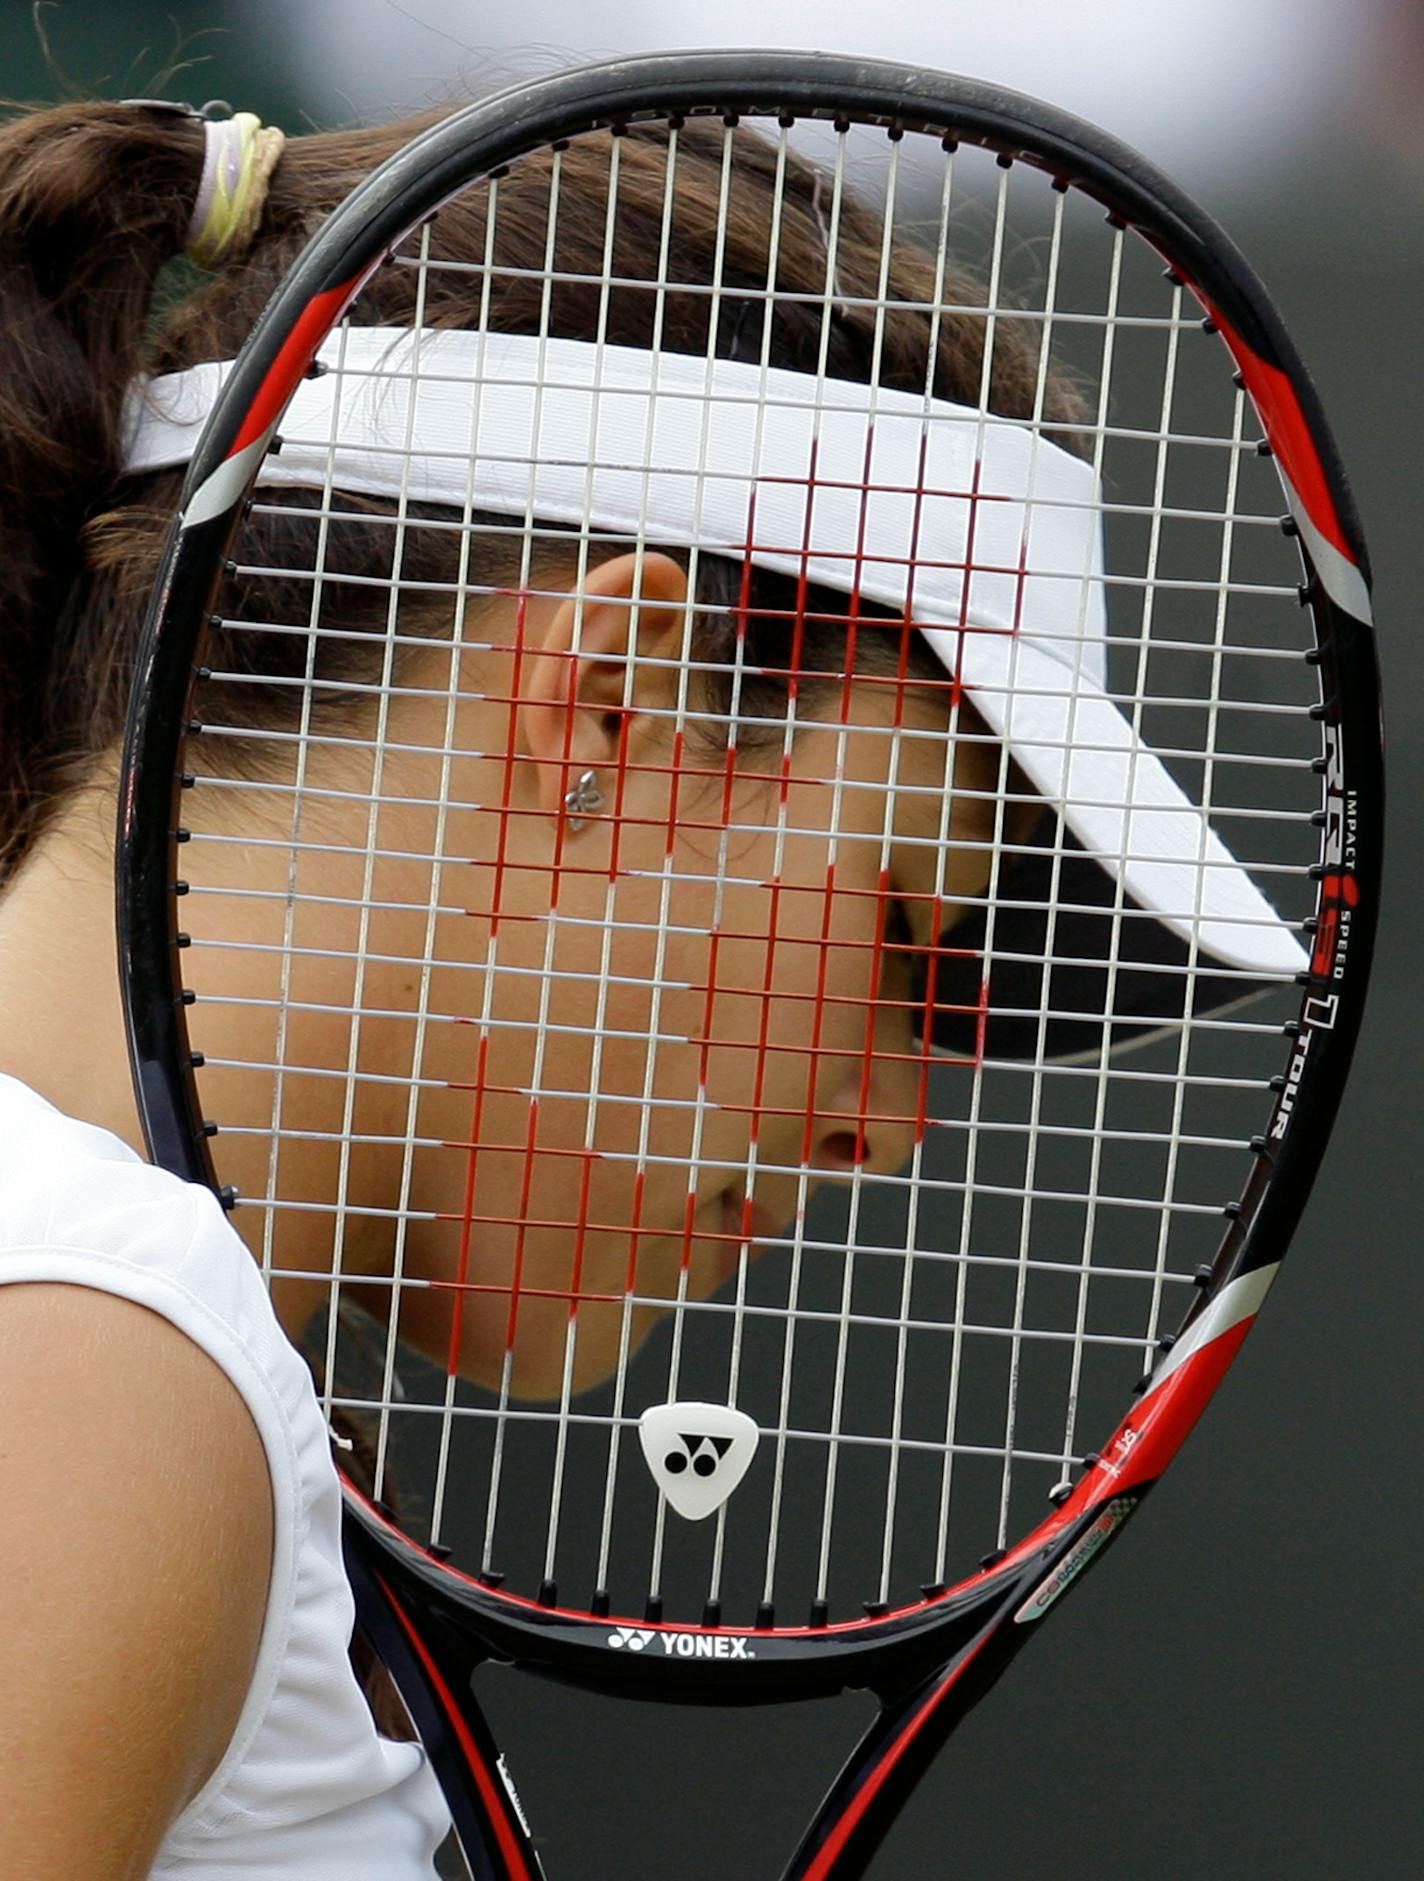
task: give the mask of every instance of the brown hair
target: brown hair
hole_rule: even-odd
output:
[[[273,178],[256,245],[165,312],[154,314],[155,284],[182,247],[201,173],[204,135],[198,120],[141,106],[80,103],[28,114],[0,128],[0,882],[20,862],[52,813],[120,735],[143,608],[182,475],[173,471],[125,480],[120,459],[124,391],[135,376],[233,355],[309,232],[363,177],[438,114],[378,128],[302,137],[288,142]],[[837,234],[836,288],[847,307],[825,308],[826,230],[816,171],[796,157],[788,160],[774,283],[768,283],[768,216],[777,152],[762,136],[735,132],[714,339],[718,355],[760,359],[769,285],[800,298],[772,299],[771,364],[815,371],[825,339],[827,373],[866,382],[874,366],[874,313],[852,303],[876,298],[882,268],[880,219],[845,193]],[[693,121],[678,133],[667,287],[655,294],[667,194],[668,131],[640,126],[620,139],[617,208],[605,335],[614,344],[649,345],[658,315],[664,350],[706,353],[724,162],[724,127]],[[386,503],[344,502],[367,518],[332,525],[325,548],[324,622],[356,637],[321,639],[321,712],[342,712],[341,686],[378,678],[387,604],[377,584],[339,579],[387,572],[394,539]],[[598,322],[609,182],[609,139],[579,139],[559,155],[558,242],[562,279],[553,285],[547,330],[566,337],[591,338]],[[491,325],[502,331],[538,331],[553,157],[547,151],[518,162],[499,183]],[[272,636],[243,635],[240,621],[305,619],[308,585],[272,577],[245,582],[212,663],[279,682],[228,687],[211,713],[230,725],[289,726],[300,709],[298,687],[282,683]],[[879,340],[879,383],[924,390],[936,266],[930,254],[902,242],[893,250]],[[941,312],[932,389],[968,405],[980,402],[985,322],[971,313]],[[317,532],[297,496],[248,523],[251,560],[296,572],[312,565]],[[995,331],[988,400],[994,412],[1021,417],[1035,409],[1037,346],[1001,319]],[[746,665],[772,672],[788,664],[794,583],[759,574]],[[728,654],[738,571],[705,556],[699,577],[701,661]],[[482,255],[489,192],[476,187],[444,207],[433,225],[434,259]],[[472,326],[479,316],[480,274],[435,270],[425,275],[424,321],[431,326]],[[398,326],[415,319],[416,269],[385,267],[362,294],[357,319]],[[807,670],[837,671],[846,631],[817,618],[845,609],[845,598],[812,591],[799,661]],[[414,583],[452,580],[450,536],[417,529],[404,543],[402,577]],[[509,586],[513,554],[507,524],[477,535],[472,586]],[[785,694],[774,677],[743,689],[740,710],[751,722],[776,716]],[[855,661],[896,671],[895,635],[862,635]],[[1041,400],[1048,421],[1076,417],[1073,393],[1050,380]],[[305,662],[306,644],[292,635],[288,658]],[[943,298],[967,298],[957,278]]]
[[[142,106],[78,103],[21,115],[0,129],[0,886],[16,870],[53,815],[121,735],[144,607],[182,480],[179,470],[127,478],[122,471],[124,393],[136,376],[234,355],[307,236],[363,177],[439,114],[384,127],[293,139],[275,169],[255,246],[181,298],[156,292],[184,243],[202,171],[205,138],[198,119]],[[894,249],[878,341],[870,309],[826,307],[826,226],[816,173],[799,159],[788,160],[774,281],[768,281],[768,216],[777,152],[752,132],[735,132],[716,311],[706,290],[718,248],[726,132],[716,123],[691,123],[679,130],[666,286],[655,292],[667,205],[668,130],[640,127],[620,139],[616,230],[604,330],[612,344],[650,345],[657,317],[664,350],[760,360],[770,304],[769,363],[814,372],[856,380],[878,382],[919,393],[926,385],[936,263],[912,245]],[[297,679],[309,654],[304,637],[244,634],[242,622],[304,620],[318,529],[299,492],[286,493],[279,514],[257,512],[247,521],[246,559],[294,575],[248,578],[228,601],[212,664],[263,680],[214,688],[199,708],[230,726],[292,727],[302,709]],[[390,504],[347,496],[324,541],[323,624],[343,631],[321,637],[313,715],[338,716],[351,704],[339,689],[380,679],[388,598],[378,577],[389,573],[395,540]],[[846,598],[759,571],[749,610],[739,749],[755,747],[755,725],[782,716],[793,632],[800,667],[837,673],[847,653]],[[589,339],[599,322],[609,184],[608,138],[579,140],[559,155],[560,273],[547,308],[549,333]],[[499,183],[491,325],[509,332],[539,331],[553,155],[544,152],[517,163]],[[941,313],[932,390],[961,404],[980,402],[985,328],[981,316]],[[846,302],[874,301],[881,282],[880,220],[847,194],[838,227],[836,291]],[[703,556],[698,572],[698,662],[728,659],[742,571],[723,559]],[[1037,345],[1000,320],[995,336],[987,403],[1008,417],[1035,410]],[[441,210],[433,229],[434,259],[482,255],[489,191],[469,189]],[[469,327],[479,319],[480,274],[437,270],[427,273],[422,318],[431,326]],[[359,300],[356,318],[397,327],[415,320],[416,270],[384,267]],[[471,587],[509,587],[517,572],[517,533],[485,517],[465,576]],[[407,530],[400,574],[409,584],[453,582],[452,532]],[[381,1724],[394,1736],[407,1734],[389,1683],[359,1650],[355,1660]],[[906,636],[862,634],[856,643],[856,668],[896,673]],[[346,1467],[370,1486],[374,1461],[356,1419],[337,1417],[355,1446]],[[1049,422],[1078,416],[1072,392],[1051,380],[1040,401]],[[440,634],[440,609],[426,605],[401,620],[404,634]],[[944,681],[943,669],[913,640],[905,673]],[[261,762],[229,743],[209,756],[214,768]],[[971,298],[965,280],[945,284],[946,300]]]

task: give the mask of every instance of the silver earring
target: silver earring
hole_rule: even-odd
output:
[[[604,794],[598,785],[596,772],[591,769],[582,773],[576,786],[567,792],[564,799],[571,831],[576,831],[582,828],[587,817],[602,809],[605,802]]]

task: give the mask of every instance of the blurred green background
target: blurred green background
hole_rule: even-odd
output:
[[[889,19],[848,0],[693,0],[672,8],[610,0],[598,12],[535,0],[501,14],[457,0],[59,1],[40,10],[48,57],[26,0],[0,6],[0,95],[29,100],[79,93],[227,99],[294,133],[455,99],[588,57],[684,44],[800,44],[869,52],[991,78],[1091,116],[1165,166],[1224,222],[1264,277],[1317,380],[1354,485],[1372,548],[1391,737],[1392,832],[1385,927],[1361,1051],[1333,1145],[1286,1274],[1236,1370],[1146,1514],[959,1734],[882,1851],[876,1881],[931,1881],[989,1871],[1008,1877],[1413,1877],[1424,1870],[1418,1783],[1420,1716],[1417,1478],[1421,1262],[1414,1183],[1424,1072],[1412,1036],[1421,980],[1410,937],[1424,926],[1424,889],[1412,847],[1421,801],[1424,658],[1408,587],[1418,568],[1421,476],[1420,289],[1424,271],[1424,16],[1413,0],[1083,0],[1074,8],[1017,0],[988,9],[906,0]],[[772,1875],[852,1739],[860,1704],[732,1714],[648,1714],[496,1675],[490,1708],[544,1842],[552,1881]]]

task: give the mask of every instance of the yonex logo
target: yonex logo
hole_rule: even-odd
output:
[[[670,1508],[686,1520],[700,1520],[719,1510],[743,1480],[756,1449],[759,1434],[756,1424],[744,1413],[725,1405],[691,1402],[676,1402],[650,1407],[640,1418],[639,1431],[645,1462]]]
[[[656,1635],[650,1630],[618,1628],[607,1638],[609,1646],[615,1648],[625,1648],[635,1652],[642,1651]]]
[[[743,1636],[679,1633],[665,1633],[660,1635],[665,1656],[745,1660],[755,1658],[755,1651],[749,1648],[748,1640]]]
[[[732,1437],[687,1433],[679,1433],[676,1446],[667,1452],[663,1460],[663,1466],[670,1474],[679,1475],[690,1466],[698,1477],[709,1478],[714,1475],[721,1460],[731,1446]]]
[[[612,1648],[641,1652],[656,1638],[661,1642],[663,1655],[670,1657],[745,1661],[757,1657],[746,1636],[705,1633],[667,1632],[619,1627],[608,1636],[607,1644]]]

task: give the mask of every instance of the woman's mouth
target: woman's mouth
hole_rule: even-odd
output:
[[[746,1195],[743,1186],[738,1185],[723,1192],[718,1213],[718,1226],[713,1237],[717,1245],[710,1266],[714,1275],[713,1290],[717,1290],[735,1274],[740,1263],[743,1248],[775,1238],[781,1224],[775,1214]]]

